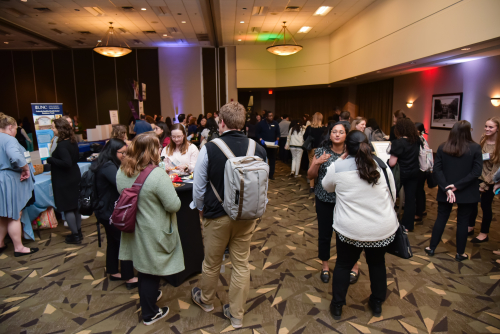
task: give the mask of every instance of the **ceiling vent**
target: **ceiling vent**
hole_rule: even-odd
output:
[[[267,12],[267,6],[254,6],[252,10],[252,16],[265,16]]]
[[[122,34],[127,34],[128,32],[126,29],[122,28],[118,28],[118,31],[119,29]]]
[[[140,40],[136,39],[134,39],[133,42],[135,45],[139,45],[143,44]]]
[[[253,27],[250,29],[250,33],[259,33],[260,31],[260,27]]]
[[[89,35],[92,33],[89,31],[79,31],[80,34],[85,35]]]
[[[3,30],[0,30],[0,36],[12,36],[12,34]]]
[[[130,6],[124,6],[122,7],[121,7],[124,12],[135,12],[135,11],[134,7]]]
[[[175,27],[168,27],[167,29],[170,34],[174,34],[179,32],[179,30]]]
[[[86,43],[80,40],[75,40],[76,43],[80,45],[86,45]]]
[[[28,15],[16,9],[12,8],[4,8],[3,11],[5,11],[7,13],[16,17],[29,17]]]
[[[46,13],[49,12],[53,12],[48,8],[44,7],[40,7],[38,8],[33,8],[36,10],[40,12]]]
[[[57,34],[61,35],[65,35],[66,34],[62,31],[58,29],[54,28],[55,29],[50,29],[53,31]]]
[[[208,34],[196,34],[196,36],[199,42],[209,41],[209,37]]]
[[[94,16],[104,16],[105,14],[103,10],[99,7],[84,7],[84,9],[88,11],[88,12]]]
[[[150,31],[143,31],[143,33],[147,35],[150,34],[156,34],[156,31],[152,30]]]
[[[159,16],[167,16],[171,15],[171,13],[167,6],[153,6],[152,8],[155,13]]]
[[[285,12],[298,12],[302,9],[298,6],[289,6],[285,7]]]
[[[38,43],[33,41],[27,41],[25,42],[31,46],[42,46]]]

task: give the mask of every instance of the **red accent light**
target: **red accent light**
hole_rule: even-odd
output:
[[[271,95],[273,94],[273,90],[269,90],[268,92],[270,96]]]

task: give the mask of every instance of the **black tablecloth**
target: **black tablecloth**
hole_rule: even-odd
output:
[[[204,259],[204,253],[201,228],[200,223],[199,213],[197,209],[192,210],[189,206],[192,201],[192,191],[193,185],[190,183],[185,183],[183,186],[176,188],[177,193],[181,201],[181,207],[177,214],[177,222],[184,256],[185,270],[175,275],[166,276],[167,282],[176,287],[180,285],[188,278],[193,275],[201,272],[202,268],[202,263]]]

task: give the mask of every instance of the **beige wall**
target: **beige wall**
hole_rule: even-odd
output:
[[[415,122],[422,122],[429,131],[428,140],[432,149],[437,150],[438,146],[448,138],[449,130],[430,129],[432,95],[437,94],[458,93],[463,92],[462,111],[462,118],[471,122],[473,129],[472,135],[475,141],[479,141],[482,134],[485,121],[489,118],[495,116],[500,116],[500,107],[494,107],[489,100],[493,97],[500,97],[500,56],[496,56],[449,66],[437,68],[404,76],[396,77],[394,83],[393,110],[401,109]],[[412,108],[408,109],[406,105],[407,101],[414,101]]]
[[[159,60],[160,82],[161,106],[162,116],[176,117],[177,113],[191,113],[197,115],[202,112],[203,104],[202,88],[201,51],[201,47],[166,47],[158,49]]]
[[[237,46],[237,84],[238,88],[263,87],[283,87],[330,83],[447,51],[500,36],[500,25],[497,17],[500,10],[500,0],[380,0],[375,2],[346,24],[328,36],[300,41],[305,48],[295,55],[284,57],[275,56],[267,52],[265,45],[255,45]]]
[[[230,102],[231,100],[236,101],[238,100],[237,84],[236,63],[236,46],[229,46],[225,47],[226,53],[226,70],[227,82],[226,80],[227,88],[227,102]]]

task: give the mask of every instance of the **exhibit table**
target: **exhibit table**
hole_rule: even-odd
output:
[[[53,207],[56,208],[53,195],[51,174],[49,171],[35,176],[35,184],[34,188],[35,198],[35,203],[22,211],[21,221],[23,225],[24,238],[34,240],[34,234],[31,222],[36,219],[39,215],[49,207]],[[78,164],[82,175],[90,168],[91,164],[90,162],[82,162]]]
[[[194,210],[189,207],[192,200],[192,183],[185,183],[180,187],[176,188],[176,191],[181,201],[181,207],[177,214],[177,223],[183,251],[184,258],[185,270],[174,275],[170,275],[165,277],[168,283],[176,287],[180,286],[185,280],[193,275],[201,272],[202,268],[202,263],[204,259],[204,253],[202,235],[199,213],[198,210]]]

